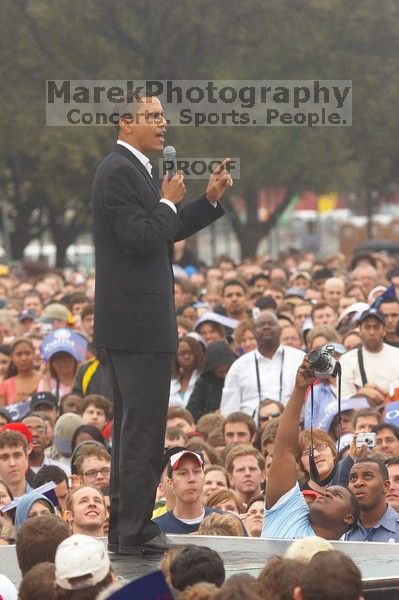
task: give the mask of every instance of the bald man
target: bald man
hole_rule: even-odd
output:
[[[281,327],[275,314],[268,311],[263,311],[255,321],[255,329],[254,334],[258,345],[257,349],[243,355],[233,363],[225,379],[220,409],[223,416],[227,416],[233,412],[240,411],[250,415],[255,418],[261,401],[266,398],[272,399],[286,404],[294,387],[296,372],[303,359],[303,354],[301,350],[280,344]]]

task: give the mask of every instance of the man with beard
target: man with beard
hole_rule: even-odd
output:
[[[356,497],[361,508],[361,514],[358,522],[345,536],[345,541],[390,542],[399,542],[399,514],[387,502],[386,495],[390,488],[388,469],[383,462],[375,458],[369,457],[357,460],[350,472],[348,488]]]
[[[281,328],[274,313],[264,310],[255,321],[255,329],[254,334],[258,345],[257,349],[247,353],[236,360],[231,367],[226,377],[222,397],[220,409],[223,416],[228,416],[231,412],[242,411],[255,418],[261,401],[266,397],[286,404],[293,390],[296,373],[304,355],[302,351],[291,347],[280,345]]]
[[[248,311],[248,296],[247,289],[244,283],[237,279],[230,279],[224,283],[222,291],[222,313],[229,317],[242,321],[248,319],[249,314]]]

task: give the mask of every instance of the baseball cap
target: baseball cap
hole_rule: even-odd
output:
[[[30,401],[30,411],[34,411],[38,405],[44,404],[51,408],[57,408],[57,400],[55,396],[50,392],[36,392],[31,396]]]
[[[291,296],[298,297],[303,299],[305,296],[305,290],[302,288],[295,287],[291,287],[286,290],[285,295],[286,298]]]
[[[200,317],[196,322],[194,326],[194,330],[197,330],[200,325],[206,322],[213,322],[223,326],[231,329],[235,329],[239,324],[239,320],[224,316],[217,313],[211,312],[207,312]]]
[[[55,320],[68,320],[69,314],[68,308],[64,304],[58,303],[53,303],[45,307],[40,318],[40,321],[46,323],[51,323]]]
[[[103,542],[93,537],[80,534],[74,534],[61,542],[57,549],[55,559],[55,579],[59,587],[66,590],[73,590],[91,587],[102,581],[109,573],[111,566],[109,557]],[[74,578],[79,578],[75,582]]]
[[[0,574],[0,597],[4,600],[17,600],[18,593],[13,583],[4,575]]]
[[[170,478],[171,473],[179,468],[181,460],[186,456],[191,456],[195,458],[200,466],[204,468],[204,462],[202,458],[199,453],[193,452],[189,450],[184,450],[172,455],[169,460],[168,471],[168,475]]]
[[[370,318],[374,318],[378,320],[384,325],[385,323],[385,319],[383,314],[379,311],[371,308],[362,312],[358,321],[359,324],[363,323],[366,320]]]
[[[186,449],[182,446],[176,446],[174,447],[165,449],[164,452],[162,459],[162,473],[169,464],[170,458],[175,454],[176,454],[185,450]]]
[[[18,422],[10,422],[12,423],[8,423],[0,428],[0,433],[7,430],[12,431],[14,431],[24,436],[29,444],[33,443],[32,442],[32,435],[31,431],[25,424]]]
[[[296,279],[302,278],[306,279],[309,283],[312,279],[311,274],[307,272],[302,270],[297,272],[290,277],[289,282],[293,284],[298,280]]]
[[[78,415],[74,413],[66,413],[61,415],[56,422],[54,430],[54,445],[61,454],[70,455],[72,454],[72,438],[77,428],[83,424],[83,419]]]
[[[44,339],[40,347],[41,356],[47,363],[53,355],[59,352],[65,352],[71,355],[77,362],[81,362],[85,359],[85,355],[87,348],[87,342],[84,337],[69,329],[64,328],[60,328],[49,333]]]
[[[288,548],[284,554],[284,558],[295,559],[300,561],[303,563],[308,563],[316,553],[323,551],[329,551],[334,549],[331,543],[323,538],[315,536],[304,538],[295,540]]]
[[[19,313],[18,318],[18,322],[22,322],[26,320],[36,321],[37,315],[35,311],[31,309],[24,309]]]

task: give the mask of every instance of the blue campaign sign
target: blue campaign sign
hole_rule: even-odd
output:
[[[167,584],[164,576],[161,571],[156,571],[132,581],[109,597],[109,600],[130,600],[134,597],[134,600],[173,600],[174,598]]]
[[[18,403],[6,406],[5,408],[10,415],[13,421],[17,422],[22,420],[30,410],[30,398],[28,400]]]
[[[394,402],[387,403],[384,410],[384,421],[391,424],[398,426],[399,426],[399,401]]]

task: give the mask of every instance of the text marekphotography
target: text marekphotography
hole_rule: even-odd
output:
[[[129,107],[137,120],[144,121],[160,119],[159,112],[148,110],[140,112],[138,106],[141,98],[157,98],[161,103],[163,112],[168,124],[173,125],[201,127],[206,126],[298,126],[303,127],[326,126],[350,126],[352,122],[352,82],[348,80],[316,80],[277,80],[244,80],[235,81],[219,80],[179,80],[147,81],[125,80],[105,81],[85,80],[47,80],[46,85],[46,122],[48,126],[92,126],[117,125],[121,114],[129,114]]]

